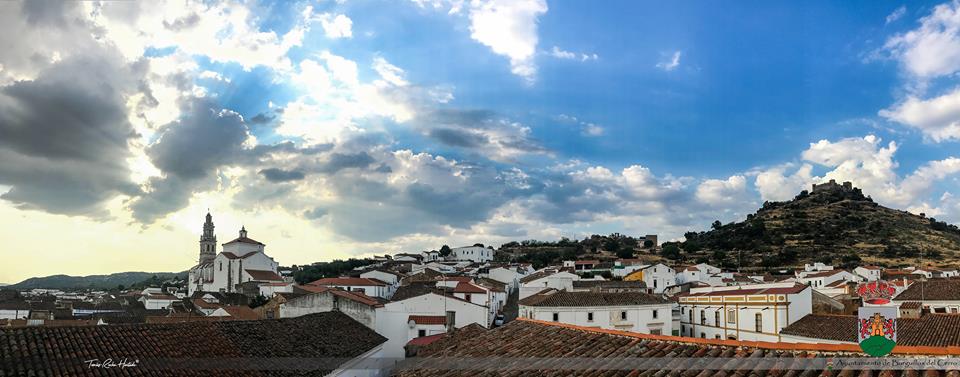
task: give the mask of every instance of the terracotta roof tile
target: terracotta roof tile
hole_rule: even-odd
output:
[[[308,283],[308,285],[333,286],[387,286],[388,284],[380,280],[368,278],[350,277],[339,277],[335,278],[324,278]]]
[[[254,280],[261,281],[281,281],[284,279],[275,272],[266,270],[245,269],[244,271],[250,275]]]
[[[908,288],[893,299],[896,301],[922,301],[926,300],[947,301],[960,301],[960,280],[954,279],[932,279],[925,282],[921,281],[915,282]]]
[[[255,320],[259,319],[259,316],[254,310],[247,306],[226,306],[222,309],[231,315],[230,316],[237,320]]]
[[[465,282],[459,282],[454,289],[454,293],[487,293],[487,291],[483,288],[473,284]]]
[[[410,315],[407,322],[412,321],[417,324],[428,325],[442,325],[446,324],[446,316],[414,315]]]
[[[273,374],[262,362],[262,358],[354,358],[384,343],[386,339],[360,323],[339,312],[328,312],[287,319],[252,321],[227,321],[68,327],[31,327],[0,330],[0,375],[9,376],[29,375],[37,376],[84,375],[108,376],[133,375],[174,375],[185,376],[242,375],[255,376]],[[171,369],[167,370],[152,368],[142,365],[137,368],[119,369],[87,368],[84,360],[103,359],[121,359],[232,359],[222,370]],[[325,375],[332,367],[325,370],[283,370],[284,375]],[[285,362],[284,367],[293,366]]]
[[[258,241],[245,237],[239,237],[235,239],[224,244],[225,245],[227,245],[235,243],[244,243],[258,245],[264,246],[266,245]]]
[[[960,315],[952,314],[927,314],[918,319],[910,318],[897,318],[898,324],[897,344],[905,346],[922,346],[935,347],[960,346]],[[811,338],[826,339],[838,341],[856,342],[856,330],[857,317],[844,315],[822,315],[810,314],[784,328],[780,333]]]

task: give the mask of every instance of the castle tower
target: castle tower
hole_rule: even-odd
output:
[[[206,220],[203,227],[203,232],[200,239],[200,251],[199,262],[200,264],[207,263],[212,263],[216,256],[216,248],[217,242],[214,230],[214,226],[210,212],[206,213]]]

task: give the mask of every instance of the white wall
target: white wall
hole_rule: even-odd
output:
[[[519,295],[519,299],[522,299],[548,288],[571,291],[573,289],[572,282],[581,279],[578,275],[563,271],[535,280],[525,283],[521,283]]]
[[[475,323],[488,328],[488,313],[486,307],[466,302],[453,298],[432,294],[427,294],[403,300],[388,303],[377,311],[376,332],[389,339],[384,345],[384,357],[395,357],[402,358],[405,354],[403,347],[411,339],[407,320],[410,315],[430,315],[437,316],[446,315],[446,311],[454,311],[456,315],[454,327],[459,328]]]
[[[557,322],[565,323],[579,326],[596,327],[607,329],[635,332],[649,334],[652,328],[660,328],[660,335],[672,335],[672,315],[671,311],[672,303],[654,305],[640,305],[600,307],[560,307],[520,306],[520,313],[522,317],[552,322],[554,312],[558,317]],[[627,311],[627,319],[622,321],[621,312]],[[593,313],[593,321],[589,320],[589,313]],[[658,318],[653,318],[655,310]]]
[[[2,309],[0,312],[0,319],[21,319],[25,318],[29,316],[29,309]]]
[[[495,251],[484,247],[474,246],[470,246],[451,249],[451,256],[457,260],[469,260],[475,262],[484,262],[493,260]]]

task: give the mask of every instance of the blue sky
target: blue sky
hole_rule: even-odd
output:
[[[85,257],[123,257],[128,269],[174,269],[195,259],[195,234],[208,207],[226,235],[242,224],[272,246],[283,264],[478,242],[494,244],[525,238],[552,239],[592,233],[660,234],[663,240],[680,238],[685,231],[706,229],[713,220],[739,221],[767,200],[788,200],[814,182],[849,179],[882,204],[960,223],[960,81],[960,4],[953,2],[602,2],[530,0],[427,0],[384,2],[352,1],[221,3],[3,3],[0,44],[11,47],[0,55],[0,176],[0,223],[99,230],[72,232],[37,243],[30,232],[0,233],[41,260],[35,267],[0,270],[0,282],[42,270],[42,259],[63,257],[50,250],[86,243]],[[122,255],[126,241],[154,240],[143,254]],[[177,251],[160,267],[149,255],[160,248]],[[77,261],[76,272],[102,271],[108,267]],[[113,242],[91,237],[104,232],[116,234]]]

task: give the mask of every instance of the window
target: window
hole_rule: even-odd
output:
[[[721,338],[720,334],[715,334],[715,339],[721,339]]]
[[[756,320],[755,328],[756,332],[762,332],[762,314],[758,312],[755,316],[755,322]]]
[[[621,311],[620,314],[621,320],[626,320],[627,318],[627,312],[625,311]]]
[[[467,301],[471,301],[472,295],[470,294],[465,294],[465,300]]]
[[[557,313],[552,313],[552,319],[554,322],[558,322],[559,320],[559,314]]]
[[[657,280],[653,280],[653,287],[656,288],[657,288]]]
[[[268,310],[266,313],[266,318],[269,319],[274,319],[274,311],[272,310]]]
[[[694,319],[694,311],[691,309],[689,312],[689,323],[693,323]]]
[[[653,319],[657,319],[658,317],[658,310],[653,310],[652,313],[652,317]]]
[[[661,335],[661,329],[657,328],[658,329],[651,329],[650,332],[651,335]]]
[[[700,335],[700,337],[705,339],[706,337],[704,332],[701,332]]]
[[[736,319],[737,313],[735,309],[728,309],[727,312],[727,316],[726,320],[728,324],[736,324]]]
[[[594,313],[592,312],[588,312],[587,315],[587,321],[589,322],[593,322],[594,318]]]
[[[700,314],[700,323],[701,325],[705,325],[706,323],[705,311],[701,309]]]
[[[418,337],[422,337],[426,336],[426,331],[425,329],[421,329],[419,330],[418,331]]]
[[[219,270],[222,271],[222,262],[219,262]]]

